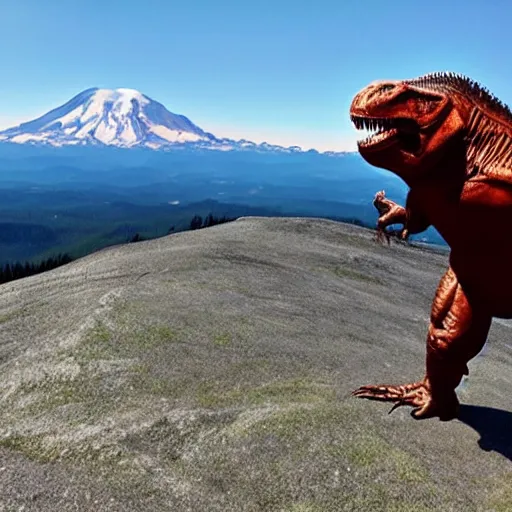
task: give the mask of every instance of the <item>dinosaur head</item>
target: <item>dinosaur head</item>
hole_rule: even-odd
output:
[[[380,81],[372,83],[359,92],[353,99],[350,109],[350,116],[357,129],[367,129],[371,135],[358,142],[359,152],[367,162],[375,166],[390,170],[407,180],[425,174],[445,154],[451,143],[458,139],[464,128],[466,115],[456,98],[440,88],[430,87],[429,80],[416,79],[408,81]]]

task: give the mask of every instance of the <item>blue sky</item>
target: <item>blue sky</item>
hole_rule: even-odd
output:
[[[55,0],[0,0],[0,127],[8,127],[37,116],[61,104],[80,91],[93,86],[135,88],[217,135],[324,149],[344,149],[353,147],[355,132],[348,119],[348,108],[353,95],[371,80],[385,78],[405,78],[440,70],[458,71],[480,81],[505,102],[512,105],[512,3],[508,0],[442,0],[385,2],[381,0],[260,0],[256,2],[227,0],[149,0],[145,1],[90,0],[86,2]]]

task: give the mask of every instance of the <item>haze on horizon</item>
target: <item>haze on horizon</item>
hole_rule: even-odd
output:
[[[507,104],[512,104],[512,71],[506,64],[512,49],[508,25],[512,15],[512,4],[506,1],[454,0],[448,4],[439,0],[417,5],[401,0],[391,4],[373,0],[351,4],[325,0],[300,4],[287,0],[240,4],[232,0],[215,3],[204,0],[180,4],[153,0],[150,8],[130,0],[90,1],[84,4],[31,0],[6,1],[2,6],[2,28],[0,42],[4,49],[0,61],[3,73],[0,85],[0,130],[35,118],[62,104],[89,87],[134,88],[161,103],[172,112],[184,115],[203,129],[218,136],[325,150],[354,150],[357,135],[349,120],[348,110],[353,94],[374,79],[412,77],[434,71],[448,70],[465,74],[479,81]]]

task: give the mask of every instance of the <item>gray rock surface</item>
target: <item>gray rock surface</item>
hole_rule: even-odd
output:
[[[49,272],[0,286],[0,510],[189,511],[499,511],[512,510],[511,322],[495,319],[485,351],[470,363],[470,375],[457,390],[463,404],[460,419],[449,422],[413,420],[405,407],[388,416],[390,405],[350,397],[352,389],[366,383],[405,383],[423,376],[427,324],[434,291],[447,263],[447,255],[401,245],[379,246],[370,230],[325,220],[285,218],[244,218],[235,222],[149,241],[110,248]]]

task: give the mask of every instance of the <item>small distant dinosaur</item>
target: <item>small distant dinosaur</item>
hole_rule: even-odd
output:
[[[376,193],[374,197],[373,204],[379,213],[379,218],[377,222],[377,242],[383,242],[384,236],[386,239],[389,246],[390,244],[390,240],[391,236],[395,236],[400,239],[407,240],[408,236],[408,232],[405,226],[407,217],[406,213],[406,209],[395,202],[385,197],[385,191],[381,190]],[[385,229],[392,224],[404,224],[404,229],[397,231],[389,231]]]
[[[432,306],[426,346],[426,373],[421,381],[403,385],[367,385],[353,391],[358,397],[395,402],[393,409],[402,405],[412,406],[414,418],[438,417],[442,420],[450,420],[458,415],[459,403],[455,390],[464,375],[469,373],[467,363],[481,351],[486,341],[493,317],[512,318],[512,237],[509,232],[512,221],[512,111],[479,84],[469,78],[452,73],[435,73],[408,80],[382,81],[373,82],[355,95],[350,108],[351,118],[357,129],[366,128],[375,133],[358,143],[359,152],[368,163],[391,171],[403,179],[410,188],[406,202],[406,229],[412,234],[421,232],[431,225],[438,230],[450,247],[449,267],[439,283]]]

